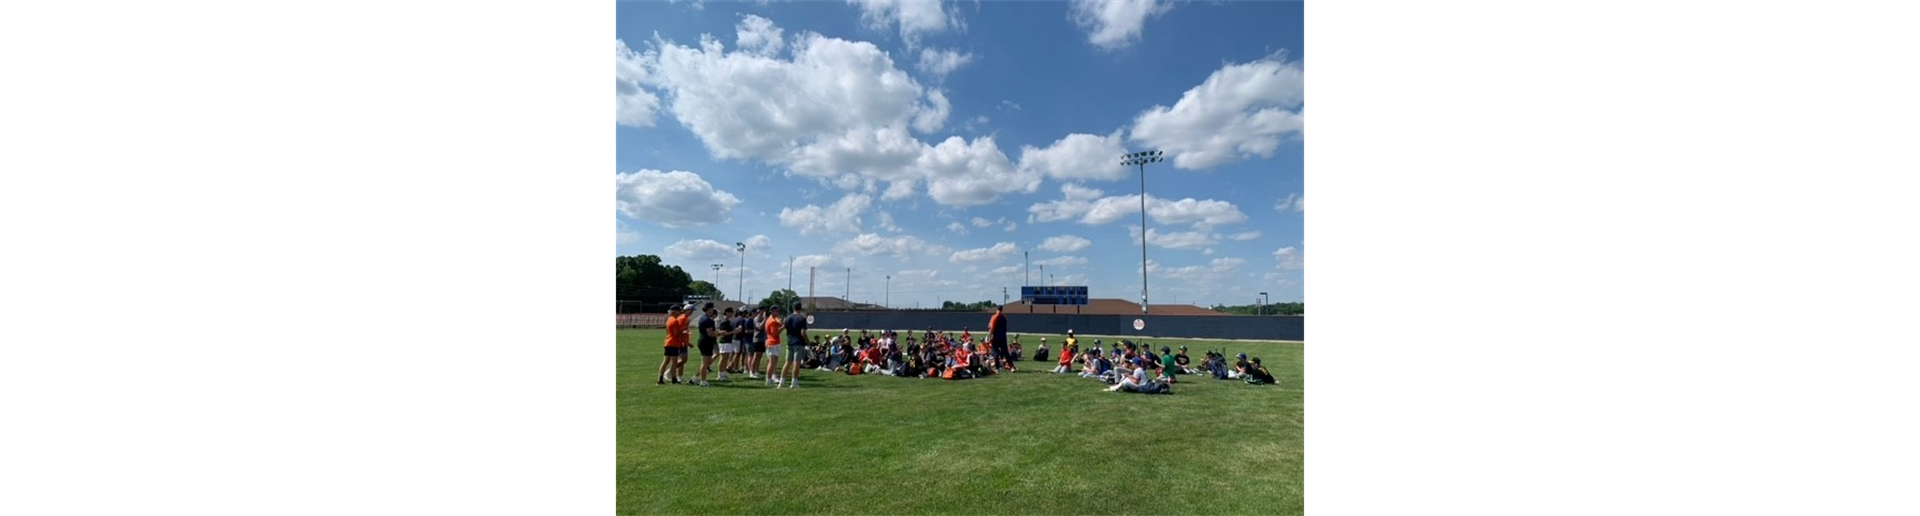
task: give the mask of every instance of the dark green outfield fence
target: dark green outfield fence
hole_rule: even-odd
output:
[[[1283,340],[1304,341],[1304,316],[1192,316],[1037,314],[1006,312],[1010,333],[1064,334],[1069,328],[1078,334],[1178,338]],[[985,333],[991,312],[875,311],[871,312],[817,312],[812,326],[816,328],[922,331],[930,327],[937,331],[969,329],[976,334]],[[1144,321],[1144,330],[1134,330],[1135,319]]]

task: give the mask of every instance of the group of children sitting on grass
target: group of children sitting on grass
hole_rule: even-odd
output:
[[[1013,361],[1025,360],[1024,349],[1017,335],[1009,344],[1010,360],[994,358],[985,338],[977,339],[966,329],[959,336],[929,329],[923,335],[900,340],[897,331],[861,332],[857,337],[847,330],[825,339],[814,334],[802,367],[851,375],[875,374],[912,378],[966,379],[984,377],[1017,370]],[[1274,377],[1256,356],[1250,360],[1244,352],[1230,365],[1223,354],[1207,350],[1200,364],[1192,364],[1185,345],[1175,350],[1163,344],[1156,354],[1150,344],[1140,345],[1125,339],[1108,350],[1098,338],[1091,347],[1083,350],[1070,330],[1051,373],[1070,373],[1077,365],[1079,377],[1099,379],[1110,385],[1105,390],[1117,392],[1169,393],[1180,375],[1208,375],[1220,380],[1239,379],[1254,385],[1274,384]],[[1051,353],[1044,337],[1031,360],[1045,361]]]

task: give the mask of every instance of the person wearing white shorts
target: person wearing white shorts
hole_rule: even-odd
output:
[[[719,351],[720,357],[717,381],[729,381],[727,370],[734,365],[734,361],[738,359],[739,347],[737,343],[737,333],[735,323],[735,308],[729,307],[722,312],[722,317],[719,321]]]

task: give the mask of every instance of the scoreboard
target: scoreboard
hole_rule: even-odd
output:
[[[1040,287],[1026,286],[1021,288],[1021,296],[1024,302],[1035,305],[1088,305],[1088,286],[1046,286]]]

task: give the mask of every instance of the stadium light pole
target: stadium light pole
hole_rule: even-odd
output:
[[[736,242],[736,247],[739,253],[740,262],[739,273],[739,278],[737,282],[736,295],[744,295],[744,254],[747,248],[745,244],[740,242]],[[743,305],[748,303],[748,299],[742,296],[739,300]]]
[[[1270,303],[1270,299],[1267,292],[1261,292],[1259,293],[1262,298],[1262,303],[1261,308],[1260,315],[1264,316],[1268,310],[1267,308]]]
[[[1141,180],[1141,191],[1140,195],[1142,228],[1141,229],[1142,251],[1142,301],[1141,305],[1143,314],[1148,313],[1147,252],[1147,214],[1145,201],[1146,197],[1144,180],[1145,176],[1144,168],[1146,164],[1164,161],[1161,151],[1155,150],[1130,153],[1123,156],[1123,164],[1138,167]]]
[[[890,278],[891,278],[890,274],[886,276],[886,294],[883,303],[883,307],[890,309]]]
[[[712,270],[714,270],[716,279],[713,283],[714,290],[717,292],[720,290],[717,285],[720,271],[724,268],[724,264],[715,263],[711,265]]]
[[[1040,265],[1040,271],[1044,282],[1047,277],[1046,272],[1045,274],[1044,264]],[[1043,286],[1051,286],[1050,280]]]

